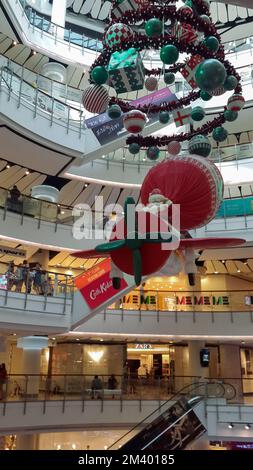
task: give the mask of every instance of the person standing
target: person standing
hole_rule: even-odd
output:
[[[7,377],[8,377],[6,368],[5,363],[2,363],[0,366],[0,399],[1,401],[4,397],[4,393],[7,391],[4,392],[4,386],[6,385],[7,381]]]

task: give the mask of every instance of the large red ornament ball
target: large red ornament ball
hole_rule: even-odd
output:
[[[169,154],[175,156],[173,155],[177,155],[179,154],[181,149],[181,145],[180,142],[176,141],[171,141],[168,145],[168,150]]]
[[[210,161],[199,156],[195,155],[186,156],[184,155],[179,158],[175,156],[163,161],[150,169],[144,180],[141,190],[141,200],[144,205],[148,204],[150,194],[155,188],[159,188],[163,196],[171,200],[173,204],[180,204],[180,230],[188,230],[205,225],[213,219],[220,205],[223,195],[223,182],[221,174],[215,165]]]
[[[125,114],[123,118],[123,124],[127,131],[134,134],[139,133],[142,131],[146,123],[146,115],[142,112],[138,110],[132,110]]]
[[[227,109],[229,110],[238,112],[239,111],[244,107],[245,101],[244,97],[242,95],[238,94],[233,94],[228,100],[227,105]]]
[[[107,91],[105,87],[98,85],[89,85],[83,93],[82,98],[83,105],[86,110],[92,113],[94,113],[98,114],[103,112],[107,109],[109,102],[109,96]]]
[[[145,80],[145,87],[148,91],[152,91],[156,90],[158,85],[158,81],[156,77],[151,76],[149,77]]]
[[[163,249],[166,246],[159,243],[145,243],[140,249],[142,260],[142,274],[143,276],[151,274],[161,269],[161,267],[165,264],[171,253],[171,250]],[[138,234],[144,234],[148,232],[154,232],[154,227],[163,232],[167,233],[169,231],[167,223],[155,215],[148,212],[141,211],[138,220]],[[133,259],[132,252],[128,247],[124,247],[111,252],[111,258],[115,265],[123,272],[132,275],[134,274]],[[111,240],[116,240],[121,238],[126,237],[127,233],[123,217],[115,226],[112,233]],[[117,234],[119,238],[118,238],[113,234]]]

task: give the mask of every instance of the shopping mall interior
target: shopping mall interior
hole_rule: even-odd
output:
[[[0,0],[0,450],[172,450],[253,450],[253,43],[253,2],[249,0],[81,0]]]

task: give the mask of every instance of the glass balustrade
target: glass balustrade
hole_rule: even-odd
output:
[[[38,89],[36,85],[33,86],[17,75],[6,65],[1,67],[0,72],[0,91],[5,88],[8,92],[9,100],[12,94],[17,98],[19,107],[21,102],[23,105],[28,104],[32,105],[33,109],[33,116],[35,119],[39,112],[42,112],[50,121],[50,126],[55,121],[62,123],[68,132],[70,129],[78,131],[80,137],[83,130],[83,111],[70,106]]]
[[[140,290],[135,290],[123,296],[110,306],[107,310],[116,310],[127,311],[129,314],[137,312],[143,314],[150,312],[150,314],[158,312],[162,313],[171,312],[178,312],[179,317],[181,312],[211,312],[219,314],[225,312],[253,312],[253,290],[238,290],[234,291],[226,290],[191,290],[187,291],[181,290],[144,290],[140,295]]]
[[[43,32],[47,33],[62,41],[62,37],[66,43],[75,45],[83,49],[88,49],[100,52],[103,47],[101,40],[93,39],[83,34],[73,31],[68,28],[63,28],[51,22],[50,20],[39,13],[25,0],[17,0],[22,7],[24,13],[32,28],[36,28],[41,30],[43,38]],[[233,54],[233,53],[248,52],[252,53],[253,41],[253,36],[239,38],[234,41],[228,41],[224,43],[225,52]],[[152,52],[152,61],[160,60],[159,55],[155,56]]]

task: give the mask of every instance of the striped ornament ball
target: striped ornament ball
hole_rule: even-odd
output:
[[[233,111],[237,112],[241,110],[244,106],[245,102],[245,100],[242,95],[238,94],[233,94],[228,100],[227,105],[227,109]]]
[[[107,91],[105,87],[98,85],[89,85],[83,93],[82,98],[82,102],[85,109],[91,113],[99,114],[103,112],[107,109],[109,101],[109,96]]]
[[[143,129],[146,123],[146,115],[142,112],[138,110],[132,110],[125,114],[123,118],[123,122],[124,126],[128,132],[135,134],[140,133]]]

